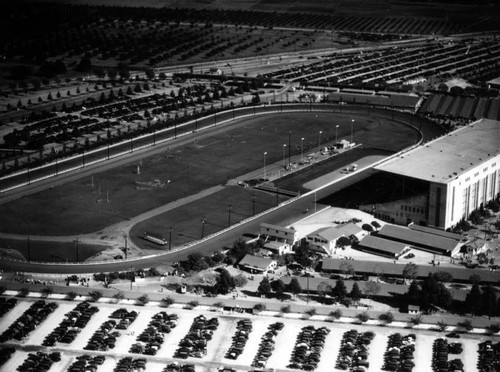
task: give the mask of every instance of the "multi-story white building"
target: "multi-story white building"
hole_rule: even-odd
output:
[[[467,218],[471,212],[495,198],[500,191],[500,121],[482,119],[464,127],[460,128],[444,136],[429,142],[415,149],[381,164],[375,169],[409,178],[428,182],[428,190],[425,194],[412,199],[394,201],[377,206],[386,215],[386,219],[395,222],[412,222],[444,229],[454,226],[463,218]]]

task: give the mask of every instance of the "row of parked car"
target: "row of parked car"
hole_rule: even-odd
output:
[[[317,329],[313,326],[304,326],[298,335],[297,338],[288,368],[299,369],[311,371],[316,369],[320,360],[322,350],[323,350],[326,337],[330,332],[330,328],[322,327]]]
[[[88,323],[93,315],[100,310],[95,306],[91,306],[89,302],[84,301],[80,303],[71,311],[67,313],[61,323],[48,335],[46,337],[42,343],[43,346],[54,346],[56,342],[60,342],[68,344],[72,343],[78,334]]]
[[[67,371],[70,372],[95,372],[98,370],[98,366],[103,364],[105,360],[105,356],[102,355],[92,356],[84,354],[85,355],[80,355],[76,357],[76,361],[70,365]]]
[[[123,330],[127,329],[130,325],[130,324],[134,322],[137,317],[139,313],[133,310],[129,311],[125,308],[121,308],[116,310],[108,317],[112,319],[117,319],[120,321],[119,322],[116,326],[117,329],[121,329]]]
[[[54,302],[47,303],[43,300],[38,300],[31,305],[16,321],[9,326],[9,328],[0,335],[0,343],[6,342],[12,339],[20,341],[27,336],[59,306]]]
[[[414,360],[414,356],[416,335],[414,334],[403,336],[399,333],[396,333],[389,336],[387,348],[384,357],[384,362],[383,369],[387,371],[410,372],[412,371],[415,365]]]
[[[444,338],[439,338],[434,341],[433,346],[433,350],[432,367],[435,372],[446,372],[450,371],[459,372],[463,372],[463,363],[460,359],[448,360],[449,352],[449,348],[448,341]]]
[[[341,345],[338,358],[337,359],[336,368],[343,370],[349,369],[354,372],[362,372],[369,368],[368,355],[368,348],[375,335],[372,331],[361,333],[356,330],[350,330],[345,332],[341,341]]]
[[[0,297],[0,317],[2,317],[9,311],[17,304],[17,299],[15,298],[11,298],[7,299],[3,297]]]
[[[149,323],[147,328],[137,337],[137,341],[141,341],[132,345],[129,352],[138,354],[155,355],[157,353],[164,341],[164,333],[171,333],[171,329],[176,327],[178,318],[177,314],[168,314],[163,311],[153,316],[152,320]]]
[[[479,372],[500,371],[500,341],[495,344],[490,340],[486,341],[481,343],[480,342],[479,347],[478,368]]]
[[[161,371],[164,372],[195,372],[195,365],[191,364],[179,365],[181,364],[176,363],[172,363],[168,365]]]
[[[8,361],[13,353],[15,352],[15,348],[11,347],[3,347],[5,348],[0,348],[0,367]]]
[[[207,342],[212,339],[213,333],[219,326],[219,322],[217,318],[207,319],[204,315],[199,315],[194,320],[187,335],[180,341],[179,346],[174,355],[174,357],[184,359],[191,357],[201,358],[206,352]]]
[[[113,371],[116,372],[128,372],[145,371],[146,369],[146,362],[147,362],[145,358],[134,359],[131,357],[126,357],[121,359],[120,359],[117,364]]]
[[[279,331],[283,329],[285,323],[277,322],[269,325],[267,332],[262,336],[258,351],[252,363],[252,367],[265,368],[268,360],[272,354],[275,348],[275,337],[277,336]]]
[[[252,322],[249,318],[238,320],[237,325],[237,329],[235,333],[232,338],[232,343],[225,356],[226,358],[231,359],[237,359],[241,355],[248,340],[249,336],[253,329]]]
[[[84,350],[102,351],[106,351],[114,348],[116,343],[116,339],[120,336],[120,332],[116,331],[112,331],[115,329],[117,322],[112,319],[106,321],[102,324],[98,330],[96,330],[85,347],[84,346]]]
[[[37,352],[35,353],[29,353],[26,358],[21,365],[17,367],[17,371],[22,372],[34,372],[47,371],[51,368],[52,364],[61,360],[61,356],[60,352],[54,352],[49,354],[42,352]]]

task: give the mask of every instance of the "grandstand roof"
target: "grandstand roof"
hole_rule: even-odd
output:
[[[376,233],[381,237],[409,244],[416,247],[441,253],[451,253],[457,246],[459,242],[457,240],[448,238],[433,234],[425,233],[426,232],[412,230],[408,228],[394,225],[386,224]]]
[[[500,154],[500,122],[495,120],[481,119],[468,126],[459,129],[404,154],[379,165],[376,169],[405,176],[438,183],[447,183],[469,170],[476,167],[487,159]]]

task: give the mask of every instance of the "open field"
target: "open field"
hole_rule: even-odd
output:
[[[288,131],[292,132],[291,140],[292,154],[300,154],[302,137],[304,153],[318,147],[318,132],[322,131],[322,145],[335,139],[335,125],[339,125],[338,139],[349,138],[351,114],[305,113],[275,114],[245,119],[222,134],[197,140],[187,146],[176,148],[166,148],[163,153],[83,179],[65,184],[0,206],[2,218],[2,232],[37,235],[68,235],[92,232],[142,213],[164,204],[226,182],[241,175],[261,168],[263,164],[263,153],[267,151],[266,162],[270,164],[283,161],[283,144],[288,144]],[[392,124],[387,120],[382,120],[376,125],[368,116],[357,116],[354,128],[354,142],[362,142],[379,138],[381,144],[389,133],[394,138],[407,139],[406,143],[398,142],[402,149],[416,141],[415,133],[408,127]],[[137,166],[142,163],[141,172],[137,175]],[[160,181],[155,187],[155,179]]]
[[[267,362],[266,367],[293,371],[298,370],[288,368],[297,338],[302,328],[309,325],[315,328],[325,327],[331,331],[326,336],[323,349],[316,371],[340,371],[335,367],[344,333],[349,330],[355,330],[361,333],[370,331],[375,333],[375,337],[368,347],[369,372],[379,372],[383,364],[383,356],[387,348],[389,336],[396,333],[404,335],[416,334],[415,353],[415,372],[431,371],[432,343],[444,334],[424,329],[407,329],[384,326],[324,322],[320,316],[315,319],[302,319],[299,314],[290,314],[284,318],[270,315],[253,315],[214,311],[202,307],[192,310],[183,309],[178,305],[168,308],[161,308],[154,302],[144,307],[125,305],[128,311],[135,310],[139,314],[126,330],[113,329],[118,335],[114,348],[105,352],[83,350],[92,335],[109,317],[116,309],[125,307],[124,304],[116,304],[98,303],[99,311],[92,316],[91,320],[78,334],[74,341],[69,344],[57,342],[53,349],[40,346],[47,335],[58,326],[65,314],[72,310],[79,302],[71,302],[45,299],[46,303],[56,301],[59,307],[21,342],[13,340],[6,342],[3,346],[13,346],[16,350],[5,364],[0,367],[1,371],[13,371],[23,362],[29,352],[61,352],[61,362],[54,363],[49,371],[54,372],[67,371],[70,365],[75,362],[77,356],[84,354],[92,356],[105,355],[105,362],[97,368],[97,372],[111,371],[117,364],[118,360],[126,356],[146,359],[146,372],[162,371],[166,365],[175,362],[182,364],[195,364],[197,372],[206,371],[214,371],[221,366],[229,366],[238,371],[248,370],[258,351],[261,338],[267,330],[268,326],[276,322],[283,322],[284,326],[275,337],[276,347]],[[207,344],[207,353],[199,358],[190,357],[185,360],[175,358],[174,354],[180,341],[188,332],[194,318],[201,315],[209,318],[218,318],[219,324]],[[145,330],[154,315],[162,311],[178,316],[177,326],[167,333],[155,356],[129,353],[130,346],[137,342],[136,338]],[[449,342],[461,342],[464,350],[461,354],[449,356],[463,360],[467,372],[478,372],[476,365],[478,358],[477,345],[486,340],[495,340],[485,335],[464,335],[458,340],[449,339]],[[253,328],[241,355],[235,361],[225,357],[236,329],[236,323],[244,318],[250,319]],[[19,300],[16,306],[0,318],[0,332],[4,332],[8,325],[16,320],[33,303],[28,300]]]

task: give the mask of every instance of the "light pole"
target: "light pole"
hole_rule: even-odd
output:
[[[205,216],[204,218],[203,216],[201,219],[202,224],[201,229],[201,237],[203,240],[204,234],[204,228],[206,220]]]
[[[321,139],[322,131],[319,131],[319,143],[318,141],[319,145],[319,151],[321,151]]]
[[[232,206],[233,205],[229,204],[228,209],[228,227],[232,226],[231,225],[231,218]]]
[[[286,169],[285,162],[285,150],[287,145],[285,144],[283,144],[283,168]]]
[[[267,152],[264,152],[263,155],[264,171],[263,169],[264,173],[264,177],[263,177],[265,181],[266,175],[266,158]]]
[[[338,135],[338,129],[339,125],[336,125],[335,138],[335,143],[338,143],[337,137],[338,139],[337,133]]]
[[[353,129],[354,121],[356,120],[352,119],[351,122],[351,141],[350,141],[352,145],[353,139]]]
[[[301,141],[301,163],[303,159],[303,143],[304,139],[302,136]]]

